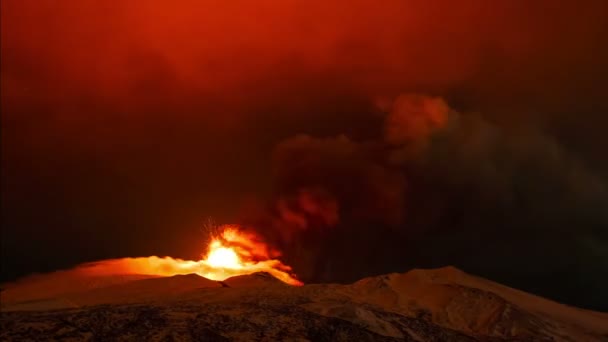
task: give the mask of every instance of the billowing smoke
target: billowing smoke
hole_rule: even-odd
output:
[[[373,139],[355,140],[342,135],[332,137],[294,136],[275,146],[272,160],[275,179],[275,198],[267,208],[266,221],[257,221],[287,254],[288,260],[306,281],[352,281],[367,275],[406,269],[411,266],[436,266],[453,263],[483,274],[494,271],[522,273],[554,267],[556,255],[562,254],[566,264],[580,268],[581,246],[576,246],[581,236],[591,236],[608,226],[608,193],[605,180],[599,177],[549,135],[537,128],[524,126],[506,127],[489,121],[483,113],[456,111],[443,98],[419,94],[401,94],[382,108],[385,112],[379,135]],[[606,260],[594,262],[599,270],[606,271]],[[566,250],[565,239],[573,239],[573,249]],[[530,242],[539,250],[529,249]]]

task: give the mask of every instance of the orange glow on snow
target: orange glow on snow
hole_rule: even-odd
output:
[[[197,261],[179,259],[168,257],[161,258],[157,256],[106,260],[83,265],[78,269],[84,273],[94,275],[129,274],[134,274],[164,276],[170,276],[195,273],[208,279],[220,281],[234,276],[250,274],[258,272],[266,272],[278,279],[290,285],[304,285],[294,275],[290,266],[284,264],[276,258],[281,254],[270,248],[256,235],[250,232],[244,232],[236,226],[223,226],[221,233],[210,242],[202,259]]]

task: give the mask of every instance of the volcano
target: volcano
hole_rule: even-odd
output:
[[[0,338],[4,341],[43,340],[104,340],[191,341],[272,341],[291,340],[314,341],[605,341],[608,337],[608,314],[570,307],[471,275],[452,267],[418,270],[365,278],[351,284],[309,284],[302,286],[291,286],[264,272],[231,277],[222,281],[214,281],[195,274],[177,275],[171,277],[87,275],[69,282],[80,284],[45,297],[45,282],[39,277],[4,285],[2,293],[2,313]]]
[[[356,0],[344,1],[278,0],[157,0],[135,1],[71,0],[0,0],[0,342],[41,340],[144,341],[470,341],[608,341],[608,86],[608,0],[432,0]]]

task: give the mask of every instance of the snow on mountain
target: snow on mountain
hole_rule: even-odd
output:
[[[510,341],[514,340],[581,341],[608,341],[608,314],[589,311],[567,306],[467,274],[453,267],[429,270],[415,270],[401,274],[396,273],[363,279],[349,285],[329,284],[311,284],[300,287],[289,286],[266,274],[255,274],[233,277],[220,282],[209,280],[193,274],[165,278],[104,280],[87,287],[69,286],[60,291],[56,274],[53,291],[47,292],[39,286],[53,284],[42,277],[6,286],[0,297],[2,311],[0,340],[17,340],[27,338],[33,332],[48,339],[77,338],[126,339],[145,336],[150,340],[160,339],[195,340],[203,336],[215,340],[290,340],[397,341]]]

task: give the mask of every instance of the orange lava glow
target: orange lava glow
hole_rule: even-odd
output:
[[[275,258],[281,254],[270,248],[255,234],[241,230],[236,226],[223,226],[219,235],[211,240],[202,259],[197,261],[179,259],[168,257],[161,258],[157,256],[106,260],[82,265],[78,271],[92,275],[133,274],[164,276],[170,276],[195,273],[208,279],[220,281],[234,276],[250,274],[258,272],[266,272],[285,283],[298,286],[303,284],[292,272],[291,268]]]

